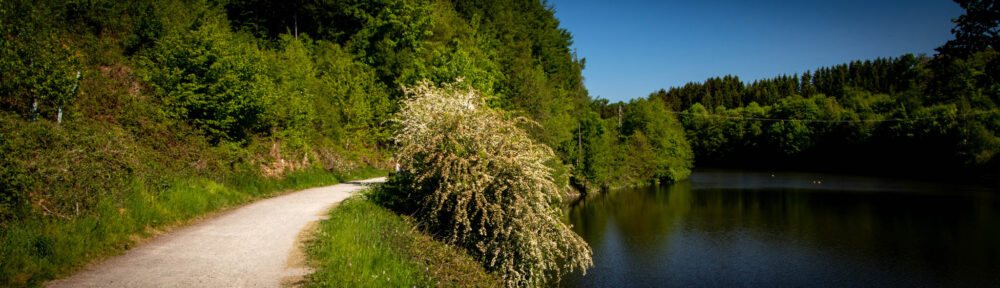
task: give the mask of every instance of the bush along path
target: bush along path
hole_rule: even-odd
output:
[[[292,256],[300,245],[298,237],[307,224],[320,220],[332,206],[372,183],[384,182],[384,177],[365,180],[303,190],[260,201],[226,212],[219,216],[160,236],[121,255],[93,265],[70,277],[46,283],[48,287],[275,287],[292,282],[311,272],[306,268],[293,265],[297,260]]]

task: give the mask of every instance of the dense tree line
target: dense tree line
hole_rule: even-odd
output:
[[[1000,163],[996,154],[1000,147],[1000,106],[1000,79],[997,75],[999,54],[996,50],[998,19],[993,1],[958,1],[968,12],[956,21],[955,39],[943,45],[933,57],[906,55],[895,58],[856,61],[806,72],[800,75],[783,76],[746,83],[734,76],[720,77],[652,93],[649,98],[662,100],[671,114],[679,115],[699,164],[747,167],[791,167],[835,170],[932,174],[943,169],[951,171],[998,171]]]
[[[589,110],[584,111],[578,127],[576,143],[578,152],[566,160],[575,167],[577,184],[591,188],[635,183],[652,180],[667,182],[677,181],[685,178],[690,172],[693,155],[680,123],[675,116],[669,113],[660,99],[633,99],[627,103],[609,103],[604,99],[599,99],[592,102]]]
[[[925,81],[923,67],[931,59],[924,56],[915,56],[908,54],[895,58],[878,58],[874,60],[856,61],[830,67],[822,67],[813,71],[807,71],[801,74],[783,75],[773,78],[756,80],[750,83],[745,83],[735,76],[713,77],[700,83],[692,82],[683,86],[654,92],[649,96],[662,99],[672,111],[684,110],[696,103],[712,108],[721,106],[731,108],[748,106],[751,102],[766,106],[777,103],[781,99],[795,95],[806,97],[821,94],[837,98],[845,96],[847,88],[853,88],[878,94],[899,94],[915,88],[913,86]]]

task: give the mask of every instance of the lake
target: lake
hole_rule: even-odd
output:
[[[810,173],[719,170],[700,170],[693,173],[688,180],[669,185],[622,189],[581,198],[567,208],[567,221],[593,248],[594,267],[584,276],[577,273],[564,277],[561,287],[690,287],[694,286],[809,287],[823,286],[840,287],[1000,287],[1000,198],[995,190],[984,187],[868,177]]]

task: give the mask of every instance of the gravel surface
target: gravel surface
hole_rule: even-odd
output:
[[[276,287],[293,285],[299,278],[312,272],[302,264],[300,245],[298,237],[306,226],[325,217],[332,206],[372,183],[383,182],[384,177],[303,190],[255,202],[223,213],[215,217],[158,236],[118,256],[91,265],[84,270],[67,278],[46,283],[46,287]]]

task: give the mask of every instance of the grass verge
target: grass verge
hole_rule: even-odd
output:
[[[281,179],[266,179],[250,174],[232,177],[220,182],[200,177],[174,180],[161,189],[152,190],[137,182],[128,186],[120,199],[100,199],[94,212],[69,220],[51,217],[9,221],[0,227],[0,287],[38,286],[45,281],[66,275],[97,259],[121,253],[142,240],[163,230],[185,224],[204,215],[282,193],[286,191],[334,184],[344,181],[385,175],[384,171],[373,168],[367,168],[344,173],[333,173],[320,169],[313,169],[294,172]]]
[[[317,270],[307,277],[307,287],[501,287],[499,279],[487,272],[475,261],[462,250],[439,241],[421,231],[414,222],[374,203],[362,195],[356,195],[344,201],[330,212],[330,218],[321,222],[307,248],[308,263]]]

